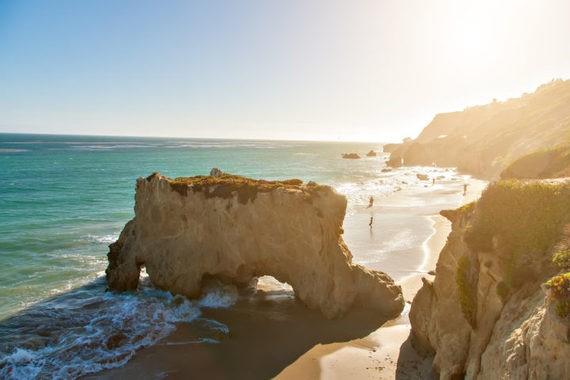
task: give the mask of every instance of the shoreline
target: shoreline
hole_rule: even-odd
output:
[[[413,349],[408,339],[411,327],[408,316],[410,304],[413,298],[422,285],[421,277],[435,277],[422,272],[422,268],[435,268],[439,254],[445,243],[451,228],[450,221],[439,215],[433,215],[428,217],[432,222],[433,233],[423,243],[423,249],[426,254],[422,263],[418,269],[418,273],[408,275],[397,282],[402,288],[406,305],[404,311],[398,318],[389,321],[367,336],[363,338],[350,341],[325,345],[320,344],[314,347],[281,372],[276,379],[287,380],[325,378],[338,379],[357,376],[362,379],[393,379],[397,377],[402,378],[417,378],[428,379],[434,377],[431,368],[431,361],[420,357]]]
[[[423,259],[416,272],[405,276],[396,282],[401,286],[406,304],[405,309],[399,317],[389,321],[364,338],[351,341],[324,345],[317,345],[281,372],[276,378],[282,380],[315,379],[315,378],[336,379],[355,377],[362,379],[433,379],[438,377],[433,373],[431,358],[423,358],[412,348],[409,339],[411,327],[408,315],[413,298],[422,285],[422,276],[432,280],[434,276],[426,273],[435,269],[441,251],[445,245],[451,229],[451,223],[439,213],[427,216],[431,223],[432,232],[422,244]],[[459,206],[472,202],[478,199],[486,186],[484,182],[470,181],[470,188]]]

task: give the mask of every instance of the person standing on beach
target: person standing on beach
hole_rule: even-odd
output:
[[[463,187],[463,196],[466,196],[467,190],[468,185],[466,184],[464,184]]]
[[[372,228],[374,218],[373,217],[372,215],[370,218],[369,227]]]
[[[369,204],[367,208],[369,208],[373,207],[374,201],[374,200],[373,196],[370,196],[369,199]]]

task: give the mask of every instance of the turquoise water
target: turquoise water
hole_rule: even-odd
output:
[[[228,327],[214,321],[201,319],[201,309],[209,307],[230,307],[238,299],[234,288],[210,289],[200,300],[189,300],[154,289],[146,277],[137,292],[118,294],[105,292],[104,274],[108,245],[116,239],[123,226],[133,215],[135,179],[157,171],[171,177],[207,174],[213,166],[235,174],[271,179],[299,178],[330,185],[348,197],[348,208],[345,223],[345,238],[357,262],[375,269],[384,269],[391,255],[397,255],[400,263],[386,271],[399,279],[417,268],[418,247],[432,232],[430,221],[425,216],[460,203],[463,177],[448,168],[403,168],[384,172],[386,156],[364,157],[369,150],[381,150],[381,144],[183,139],[0,134],[0,326],[0,378],[70,378],[125,364],[138,349],[155,343],[173,331],[178,322],[199,323],[204,333],[200,343],[215,345],[217,336],[230,333]],[[419,172],[438,179],[438,185],[429,185],[416,177]],[[363,158],[359,160],[343,160],[341,153],[358,152]],[[365,209],[371,194],[377,199],[374,209]],[[368,229],[368,218],[375,212],[375,229]]]
[[[139,295],[114,295],[106,293],[103,275],[106,264],[107,245],[115,240],[123,226],[133,215],[135,178],[157,171],[172,177],[205,174],[213,167],[247,176],[280,179],[294,177],[338,186],[370,180],[383,164],[383,157],[351,161],[340,159],[342,152],[357,152],[363,155],[369,150],[381,148],[376,144],[212,140],[0,134],[0,285],[0,377],[71,377],[122,364],[131,357],[134,350],[154,342],[169,333],[176,322],[194,320],[199,314],[199,306],[223,307],[232,303],[226,294],[210,294],[196,304],[186,300],[174,302],[172,295],[157,291],[146,282]],[[117,332],[126,332],[140,338],[113,350],[105,348],[108,337]]]
[[[254,177],[274,179],[293,177],[327,183],[341,183],[356,178],[367,179],[370,167],[380,165],[379,159],[362,161],[357,164],[339,159],[341,152],[354,151],[363,153],[379,146],[372,144],[355,144],[175,139],[120,138],[0,134],[0,166],[2,170],[0,183],[0,318],[37,300],[70,288],[81,281],[93,278],[106,267],[106,246],[114,240],[122,227],[133,215],[134,186],[136,178],[157,171],[171,177],[207,174],[212,167],[219,167],[226,171]]]

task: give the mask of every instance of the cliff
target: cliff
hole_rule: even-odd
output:
[[[321,186],[311,182],[304,184],[300,180],[278,181],[255,180],[221,173],[217,171],[214,176],[169,179],[157,173],[137,180],[135,200],[135,217],[126,224],[118,240],[110,245],[109,264],[106,272],[109,288],[120,291],[137,288],[140,269],[144,266],[153,284],[162,289],[193,298],[200,295],[204,281],[213,278],[240,286],[247,286],[259,276],[269,275],[292,286],[298,299],[310,308],[319,309],[327,318],[340,316],[354,306],[374,309],[388,317],[397,317],[403,308],[403,298],[400,289],[388,275],[352,263],[352,255],[342,239],[342,226],[346,208],[346,198],[327,186]]]
[[[486,105],[471,107],[459,112],[438,114],[415,140],[407,140],[396,147],[390,145],[391,157],[389,164],[393,166],[400,166],[403,158],[404,165],[432,165],[456,167],[460,170],[486,178],[498,178],[501,172],[514,161],[523,156],[541,149],[554,147],[560,144],[568,143],[570,139],[570,81],[557,80],[541,86],[533,93],[502,102],[495,101]]]
[[[423,286],[414,298],[410,313],[412,343],[418,352],[433,356],[433,367],[442,379],[464,378],[471,379],[557,379],[568,378],[570,371],[570,299],[570,260],[570,181],[501,181],[489,186],[479,201],[456,210],[442,212],[452,223],[452,231],[438,261],[434,282],[424,280]]]

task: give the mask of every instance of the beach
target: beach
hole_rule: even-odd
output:
[[[344,318],[327,320],[318,311],[310,310],[298,302],[290,290],[265,281],[255,295],[241,295],[231,308],[205,309],[201,317],[205,321],[216,320],[229,328],[229,334],[215,334],[210,337],[218,343],[204,344],[205,329],[199,323],[179,324],[174,332],[156,344],[138,351],[125,366],[95,374],[85,378],[183,378],[194,375],[210,379],[245,378],[315,379],[371,378],[429,378],[431,374],[431,361],[418,357],[408,341],[410,327],[408,318],[409,304],[420,287],[422,277],[432,277],[426,273],[435,268],[438,255],[450,231],[450,222],[438,214],[440,209],[457,207],[477,199],[485,185],[484,181],[469,179],[467,195],[463,197],[459,184],[451,181],[427,187],[425,192],[403,192],[377,202],[372,211],[364,204],[347,217],[345,223],[345,239],[354,256],[354,260],[375,269],[380,269],[393,276],[402,287],[406,303],[404,311],[400,317],[389,321],[364,309],[350,311]],[[409,244],[389,247],[389,255],[382,255],[382,238],[394,233],[391,229],[404,229],[399,223],[411,230]],[[370,215],[374,216],[373,228],[367,228]]]
[[[404,316],[388,325],[380,316],[361,310],[337,320],[328,320],[295,301],[291,288],[270,278],[262,278],[257,294],[238,294],[235,289],[220,288],[193,301],[155,288],[144,275],[136,292],[107,292],[106,273],[108,245],[117,239],[123,226],[132,217],[135,180],[157,170],[171,177],[207,174],[215,166],[243,175],[265,179],[296,178],[328,185],[347,198],[343,237],[352,254],[354,263],[385,272],[403,286],[406,300],[411,300],[420,283],[419,277],[435,267],[435,260],[448,232],[449,223],[437,215],[441,209],[455,208],[477,196],[485,183],[449,168],[429,167],[386,168],[387,153],[355,160],[342,160],[341,152],[380,150],[378,146],[367,144],[179,139],[121,138],[30,135],[1,135],[0,146],[10,151],[2,154],[7,173],[0,181],[0,199],[3,203],[4,223],[0,224],[3,248],[0,270],[4,283],[0,290],[0,376],[17,378],[101,376],[110,377],[144,373],[150,378],[180,374],[225,372],[217,376],[271,377],[291,371],[320,349],[328,352],[314,369],[326,374],[345,352],[358,353],[359,361],[351,359],[341,368],[376,373],[368,368],[387,367],[374,364],[382,358],[377,348],[392,345],[396,353],[407,335]],[[348,350],[345,346],[361,339],[370,350]],[[469,184],[467,196],[463,196],[463,184]],[[374,206],[368,209],[369,197],[374,196]]]

